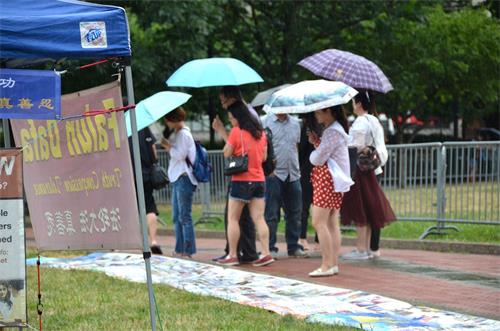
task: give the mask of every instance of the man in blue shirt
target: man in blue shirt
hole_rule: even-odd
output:
[[[266,177],[266,201],[265,218],[269,228],[270,234],[270,250],[276,256],[278,249],[276,246],[276,235],[280,214],[280,210],[283,205],[285,213],[285,234],[287,246],[288,256],[295,257],[306,257],[308,256],[304,251],[302,246],[298,243],[301,229],[302,197],[302,192],[300,180],[300,171],[298,155],[298,144],[300,141],[300,132],[301,130],[299,120],[286,114],[276,114],[269,113],[264,117],[262,122],[264,127],[270,129],[272,133],[272,142],[274,150],[276,162],[276,166],[274,172]]]

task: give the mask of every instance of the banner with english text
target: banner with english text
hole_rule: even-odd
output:
[[[24,214],[22,179],[22,153],[20,149],[0,149],[0,327],[25,327],[27,322],[26,305],[26,282],[25,249]]]
[[[24,181],[27,200],[37,246],[39,250],[86,249],[133,249],[142,247],[133,174],[127,136],[122,112],[114,112],[93,116],[78,116],[89,110],[117,108],[123,106],[119,81],[62,96],[62,118],[69,118],[61,121],[11,120],[16,146],[23,146]]]

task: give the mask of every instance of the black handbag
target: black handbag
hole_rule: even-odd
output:
[[[169,181],[166,169],[157,163],[154,163],[151,169],[150,178],[150,180],[154,189],[158,190],[163,188],[167,186],[169,182]]]
[[[381,161],[378,153],[375,147],[371,146],[366,146],[368,147],[365,147],[360,151],[358,153],[357,165],[361,171],[372,171],[379,167],[381,165]]]
[[[242,138],[241,129],[240,130],[240,135],[242,146],[242,155],[240,156],[232,156],[228,158],[224,169],[224,173],[226,176],[230,176],[248,171],[248,157],[245,153],[244,143]]]

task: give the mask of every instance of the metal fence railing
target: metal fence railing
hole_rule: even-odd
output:
[[[500,141],[492,142],[457,142],[414,144],[387,145],[389,156],[381,181],[382,186],[399,220],[404,221],[431,221],[437,223],[425,231],[420,238],[424,238],[431,233],[442,233],[446,230],[459,230],[450,224],[457,223],[500,225]],[[209,151],[209,158],[214,170],[210,183],[201,184],[195,194],[194,203],[202,204],[202,215],[199,221],[204,222],[214,217],[222,218],[224,211],[228,180],[223,174],[224,160],[222,151]],[[170,192],[165,189],[154,193],[159,203],[166,203],[170,201]],[[159,151],[160,163],[166,166],[168,161],[166,154]]]

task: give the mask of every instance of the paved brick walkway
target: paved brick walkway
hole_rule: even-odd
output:
[[[276,262],[270,266],[258,268],[247,265],[236,267],[256,272],[260,272],[338,287],[362,290],[401,300],[415,304],[445,309],[500,320],[500,256],[447,253],[397,249],[384,249],[381,258],[373,261],[353,262],[341,261],[339,275],[325,278],[311,278],[306,275],[320,265],[320,256],[318,252],[312,252],[312,258],[300,259],[289,258],[284,255]],[[220,239],[197,238],[198,253],[193,258],[198,261],[212,263],[211,258],[222,255],[225,241]],[[160,236],[160,242],[165,255],[169,255],[173,249],[175,239],[171,236]],[[34,245],[31,231],[27,231],[27,240],[29,247]],[[286,247],[279,243],[280,252],[286,252]],[[348,252],[353,247],[343,247],[342,252]]]
[[[256,272],[260,272],[338,287],[362,290],[402,300],[414,304],[434,307],[496,319],[500,319],[500,256],[429,252],[431,251],[393,250],[388,249],[382,251],[383,256],[379,260],[362,262],[341,262],[339,275],[325,278],[311,278],[306,275],[320,265],[320,254],[314,251],[311,258],[305,259],[288,258],[284,255],[273,264],[267,267],[256,268],[248,265],[236,267]],[[220,239],[197,238],[198,254],[194,255],[194,260],[211,263],[211,258],[222,255],[225,241]],[[161,237],[160,243],[164,248],[164,254],[168,254],[173,250],[174,237]],[[286,247],[279,243],[280,252],[286,251]],[[342,252],[350,251],[353,247],[343,247]]]

